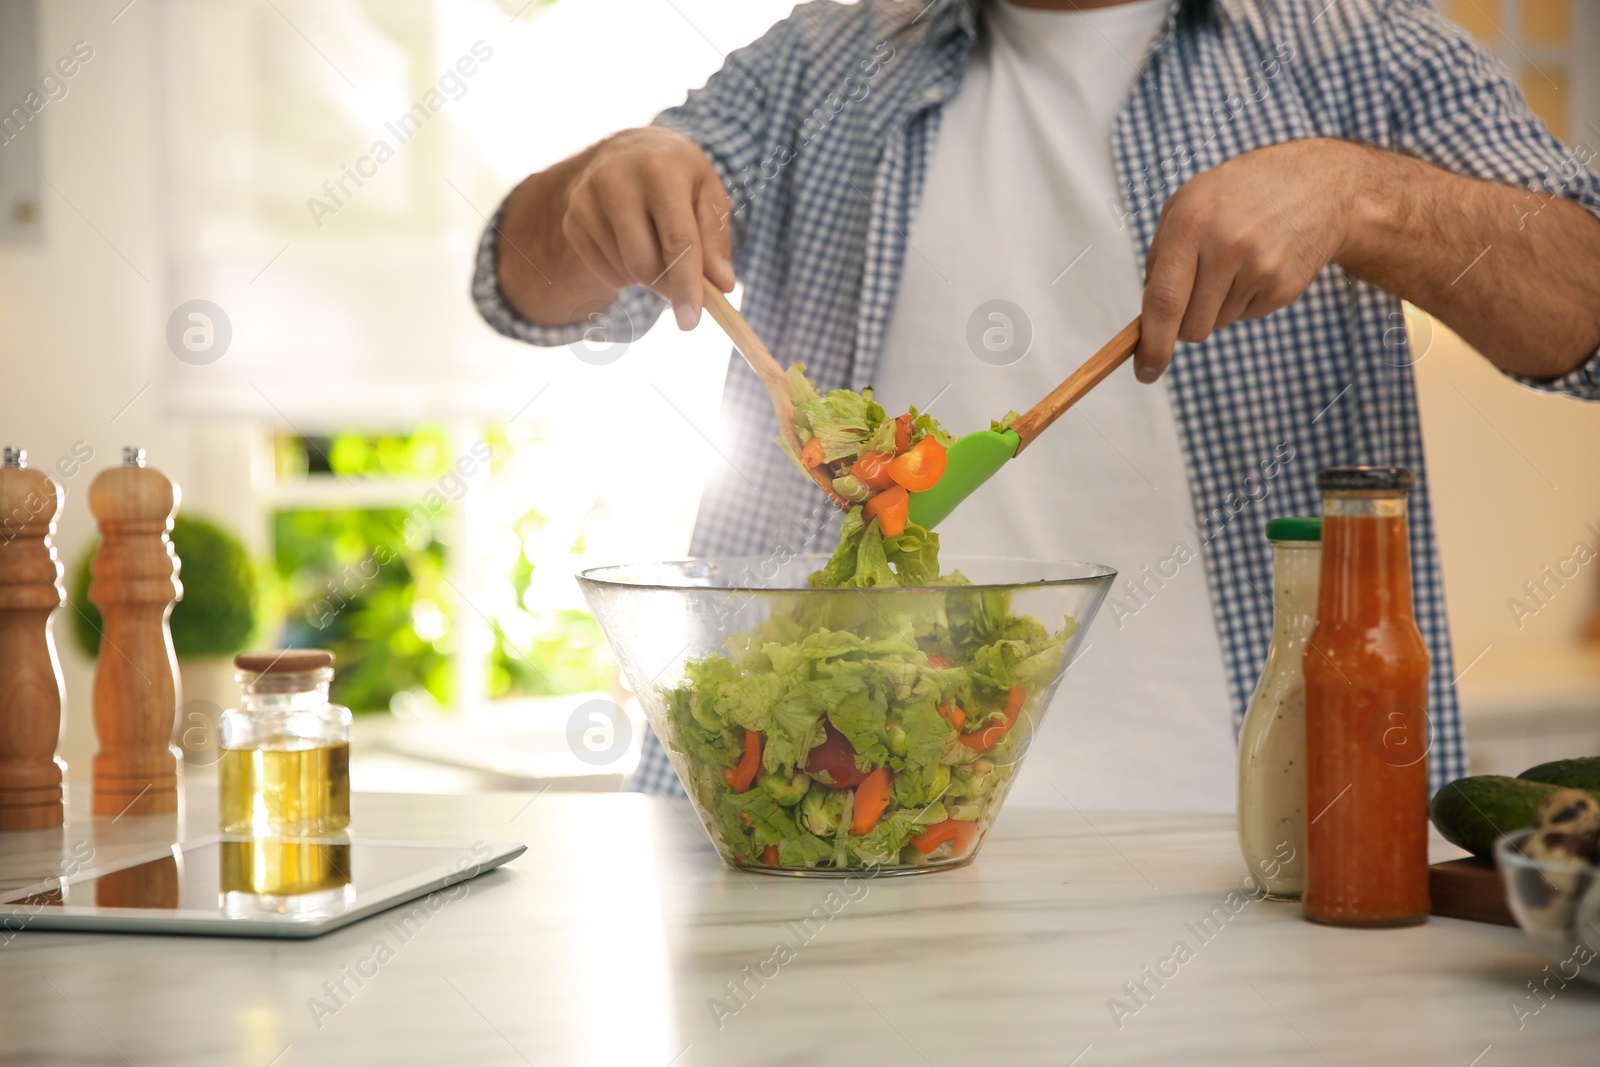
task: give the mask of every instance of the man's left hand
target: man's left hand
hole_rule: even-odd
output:
[[[1213,332],[1234,322],[1262,317],[1295,301],[1329,262],[1337,258],[1346,237],[1361,158],[1356,146],[1330,139],[1308,139],[1277,144],[1240,155],[1185,182],[1164,206],[1147,258],[1142,340],[1135,356],[1135,372],[1140,381],[1154,382],[1170,363],[1175,341],[1202,342]]]

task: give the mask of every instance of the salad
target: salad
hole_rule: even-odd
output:
[[[901,595],[801,597],[775,608],[759,626],[726,639],[724,653],[689,661],[682,683],[664,690],[670,734],[666,742],[686,756],[687,783],[728,854],[744,865],[842,870],[958,862],[969,857],[999,806],[1030,736],[1029,710],[1057,675],[1076,622],[1068,616],[1053,634],[1040,620],[1011,613],[1009,591],[971,588],[959,571],[940,576],[937,535],[908,521],[908,493],[931,487],[943,473],[948,436],[932,417],[914,410],[892,419],[868,392],[833,391],[822,395],[796,366],[790,370],[802,467],[823,466],[841,495],[859,504],[844,517],[838,548],[824,567],[809,577],[811,588],[918,587]]]

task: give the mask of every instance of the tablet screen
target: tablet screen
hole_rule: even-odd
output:
[[[89,866],[65,876],[46,878],[29,886],[0,892],[0,928],[137,929],[302,936],[283,927],[329,928],[471,878],[521,853],[521,845],[389,842],[339,836],[317,839],[206,838],[177,844],[103,868]],[[280,928],[276,934],[260,930],[225,930],[227,926]]]

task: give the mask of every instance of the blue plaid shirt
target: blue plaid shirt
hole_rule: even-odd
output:
[[[702,146],[729,190],[735,267],[744,289],[742,311],[781,361],[803,359],[821,388],[870,385],[895,299],[911,224],[947,100],[956,91],[981,24],[977,0],[861,0],[857,5],[809,2],[728,60],[707,84],[656,119]],[[1113,148],[1122,199],[1106,206],[1122,223],[1142,265],[1165,199],[1191,176],[1256,148],[1310,136],[1349,139],[1409,154],[1459,174],[1561,195],[1600,212],[1600,180],[1529,111],[1509,72],[1479,45],[1420,0],[1175,0],[1115,123]],[[1271,631],[1271,554],[1260,528],[1266,516],[1320,513],[1314,477],[1319,468],[1361,464],[1410,466],[1418,476],[1410,507],[1416,617],[1432,654],[1430,775],[1435,787],[1467,771],[1409,347],[1399,300],[1330,265],[1295,303],[1267,317],[1221,329],[1200,345],[1179,344],[1170,369],[1171,390],[1236,717],[1240,718],[1264,659]],[[832,517],[818,512],[816,491],[773,446],[770,404],[755,375],[734,358],[723,399],[733,450],[755,487],[734,473],[708,483],[693,538],[693,553],[767,555],[781,548],[829,549]],[[505,305],[497,288],[492,224],[480,247],[473,294],[486,320],[506,336],[541,345],[572,344],[590,325],[549,327],[522,320]],[[642,286],[625,290],[604,317],[615,338],[626,341],[651,326],[666,302]],[[1527,385],[1600,400],[1599,353],[1561,380]],[[647,790],[674,791],[678,784],[652,737],[636,783]],[[1262,465],[1290,455],[1267,489]]]

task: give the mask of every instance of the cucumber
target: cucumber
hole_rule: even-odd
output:
[[[1600,792],[1600,756],[1559,760],[1539,765],[1522,772],[1517,778],[1535,782],[1552,784],[1563,787],[1581,789],[1592,792]]]
[[[1484,775],[1459,779],[1444,786],[1434,796],[1429,809],[1433,824],[1448,841],[1478,856],[1490,857],[1494,842],[1505,834],[1530,828],[1534,825],[1534,813],[1542,801],[1561,787],[1553,784],[1499,775]]]

